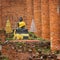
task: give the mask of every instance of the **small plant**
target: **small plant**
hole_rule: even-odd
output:
[[[56,54],[60,54],[60,50],[57,50],[53,52]]]
[[[7,32],[3,29],[1,30],[0,31],[0,35],[1,33],[5,33]]]
[[[12,38],[6,38],[6,40],[10,40],[9,41],[14,39]]]
[[[35,40],[33,39],[37,39],[37,36],[33,33],[35,32],[29,32],[30,39]]]
[[[3,60],[9,60],[8,57],[3,57]]]

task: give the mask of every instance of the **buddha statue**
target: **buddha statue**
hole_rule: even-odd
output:
[[[18,27],[15,31],[14,34],[14,38],[17,39],[28,39],[29,38],[28,29],[25,28],[26,25],[25,22],[24,22],[22,17],[20,17],[18,24],[17,22]]]

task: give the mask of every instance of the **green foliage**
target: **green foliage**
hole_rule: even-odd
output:
[[[14,36],[13,32],[11,33],[6,33],[6,40],[13,40],[13,36]]]
[[[9,60],[8,57],[3,57],[3,60]]]
[[[14,39],[12,38],[6,38],[6,40],[10,40],[9,41]]]
[[[30,35],[29,39],[33,40],[37,39],[37,36],[33,33],[35,32],[29,32],[29,37]]]
[[[57,50],[53,52],[56,54],[60,54],[60,50]]]
[[[48,42],[50,40],[46,40],[41,37],[37,37],[34,33],[35,32],[29,32],[30,39],[29,37],[29,39],[33,40],[37,40],[44,41]]]
[[[6,33],[6,32],[3,28],[1,31],[0,29],[0,34],[4,33],[5,35]]]
[[[43,52],[46,53],[50,53],[50,49],[48,48],[49,49],[44,49]]]

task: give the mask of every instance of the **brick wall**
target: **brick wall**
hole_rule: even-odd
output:
[[[59,13],[57,11],[58,4],[58,0],[52,0],[54,1],[50,0],[49,1],[49,6],[50,18],[50,34],[51,42],[51,46],[53,50],[56,49],[54,50],[59,49],[60,49],[59,47],[60,43],[59,40],[60,42],[60,35],[59,37],[60,33],[59,28],[60,28],[59,25],[60,22],[59,17]]]
[[[60,22],[59,18],[60,19],[58,16],[60,15],[57,13],[58,0],[52,0],[54,1],[50,0],[49,1],[47,0],[17,0],[19,1],[15,0],[0,0],[0,29],[5,27],[6,21],[8,18],[10,19],[12,26],[13,29],[14,27],[15,26],[17,21],[18,21],[19,17],[22,16],[23,17],[25,22],[26,22],[27,26],[27,27],[29,30],[31,26],[31,22],[33,18],[36,26],[36,32],[34,33],[38,34],[36,35],[43,38],[47,40],[51,39],[49,40],[51,40],[52,49],[55,45],[55,47],[57,46],[59,47],[60,41],[59,43],[60,39],[60,31],[59,33],[60,29],[60,26],[59,28]],[[53,48],[55,49],[57,49],[55,48]]]
[[[33,10],[32,0],[26,0],[26,15],[27,19],[26,24],[27,22],[27,28],[30,29],[32,21],[33,15],[33,13],[32,8]]]
[[[41,0],[35,0],[33,1],[34,5],[34,19],[36,26],[36,32],[37,36],[43,37],[41,36],[42,32],[42,28],[41,23],[42,25],[41,18]]]
[[[50,25],[49,12],[49,0],[44,0],[46,1],[42,0],[41,1],[41,14],[42,26],[42,36],[44,39],[49,40],[50,38]]]
[[[3,23],[2,21],[2,26],[4,29],[6,22],[7,21],[5,20],[10,19],[12,26],[12,28],[14,24],[15,25],[21,15],[23,18],[24,16],[25,10],[24,12],[25,6],[24,8],[25,4],[23,1],[23,0],[22,1],[18,0],[19,1],[15,0],[16,1],[10,0],[1,0],[1,5],[3,6],[0,6],[2,14],[2,18],[1,16]],[[0,19],[0,21],[1,21],[1,20]]]

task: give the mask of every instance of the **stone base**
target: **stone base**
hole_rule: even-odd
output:
[[[11,40],[13,41],[9,41],[12,42],[39,42],[39,40]]]
[[[15,45],[13,44],[7,43],[9,44],[4,45],[2,50],[2,54],[8,57],[9,59],[10,60],[24,60],[22,59],[27,60],[29,60],[30,53],[28,51],[24,52],[23,49],[24,51],[23,47],[21,48],[23,52],[20,52],[16,51],[20,49],[15,50],[17,49],[15,48],[14,50]],[[21,42],[26,43],[24,42],[33,43],[33,42],[37,43],[40,41],[38,40],[10,40],[12,41],[8,41],[13,43],[16,42]],[[25,46],[25,48],[26,48],[26,47]]]

